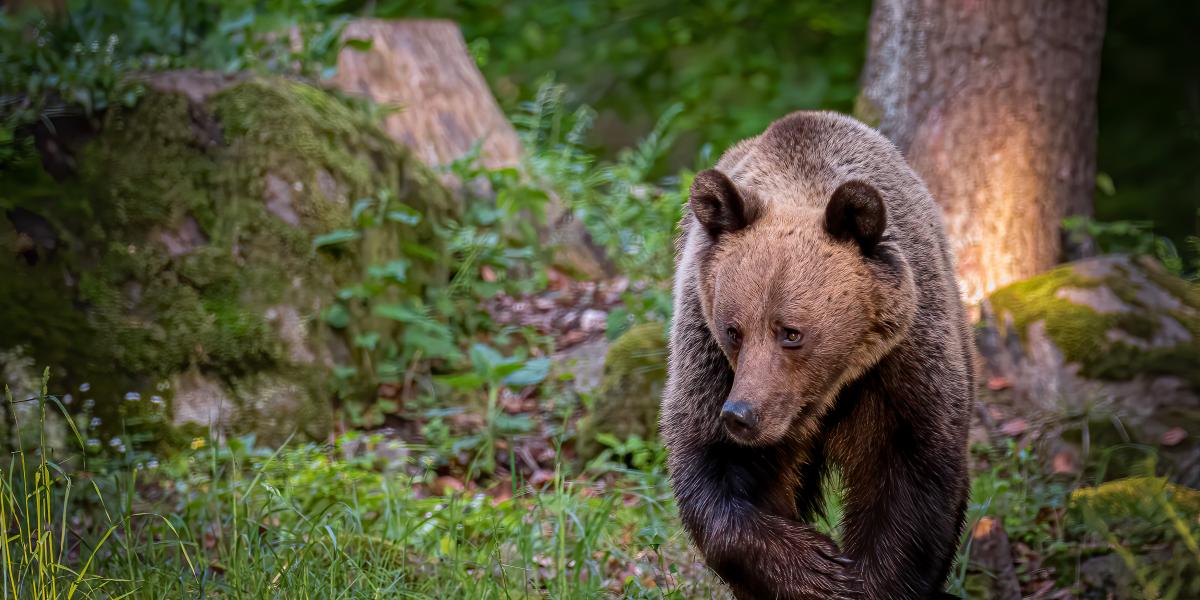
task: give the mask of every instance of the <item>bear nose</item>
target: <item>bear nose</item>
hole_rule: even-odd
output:
[[[757,418],[751,406],[747,402],[730,400],[724,403],[721,414],[722,419],[727,430],[735,436],[742,437],[749,435],[754,431],[757,425]]]

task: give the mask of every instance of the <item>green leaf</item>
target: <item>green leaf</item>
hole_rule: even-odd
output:
[[[357,51],[362,52],[369,51],[373,45],[373,40],[369,38],[353,38],[345,40],[345,46]]]
[[[356,201],[353,207],[351,216],[353,221],[360,224],[360,218],[373,204],[374,200],[371,198],[361,198]]]
[[[506,413],[501,413],[496,415],[495,422],[496,428],[504,432],[515,433],[525,433],[533,430],[535,426],[533,420],[527,415],[510,415]]]
[[[405,282],[407,277],[408,261],[400,259],[390,261],[384,265],[373,265],[367,269],[369,276],[380,279],[388,279],[400,283]]]
[[[402,204],[395,204],[396,209],[390,211],[386,214],[386,218],[391,221],[398,222],[409,225],[417,225],[421,220],[421,213],[412,208]]]
[[[408,347],[421,350],[425,358],[451,360],[457,360],[461,357],[461,353],[447,329],[434,329],[427,327],[414,327],[405,331],[401,341]]]
[[[313,240],[313,248],[319,248],[327,246],[336,245],[359,239],[362,235],[357,231],[344,229],[317,236]]]
[[[326,323],[332,327],[339,329],[347,327],[350,322],[350,314],[342,304],[334,304],[322,311],[322,318]]]
[[[373,312],[378,316],[406,323],[415,323],[429,321],[430,319],[427,315],[406,305],[393,303],[381,304],[374,307]]]
[[[542,383],[548,375],[551,364],[549,358],[540,358],[527,361],[517,370],[508,375],[504,379],[504,383],[514,387],[523,387]]]
[[[491,379],[498,379],[502,381],[506,381],[508,377],[520,370],[522,365],[519,359],[515,357],[505,357],[500,364],[494,366],[489,374]]]
[[[596,435],[596,441],[607,448],[620,449],[623,445],[621,441],[612,434],[603,432],[598,432]]]
[[[354,346],[374,350],[377,346],[381,336],[378,332],[369,332],[369,333],[357,335],[354,339]]]
[[[436,380],[458,390],[469,390],[481,388],[485,383],[484,378],[477,373],[470,372],[455,375],[441,376],[435,377]]]
[[[479,372],[491,374],[497,366],[503,363],[504,357],[495,349],[485,344],[479,343],[474,343],[469,352],[470,360],[472,364]]]

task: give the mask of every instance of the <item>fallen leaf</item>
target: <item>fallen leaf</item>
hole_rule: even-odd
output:
[[[1002,376],[996,376],[988,378],[987,385],[989,390],[996,391],[1004,390],[1010,388],[1011,384],[1007,378]]]
[[[555,472],[543,469],[535,470],[528,480],[528,484],[535,489],[539,489],[543,487],[548,483],[554,479],[554,473]]]
[[[1053,459],[1053,472],[1059,474],[1072,473],[1077,470],[1074,456],[1069,452],[1063,451],[1056,454]]]
[[[979,519],[974,528],[973,535],[976,538],[987,538],[998,525],[998,523],[995,518],[988,516],[984,516]]]
[[[437,477],[433,485],[435,491],[445,494],[452,492],[460,492],[464,490],[465,486],[462,481],[454,477],[447,475]]]
[[[1023,419],[1019,418],[1015,418],[1002,424],[999,429],[1002,434],[1012,437],[1019,436],[1027,430],[1028,426],[1027,422]]]
[[[1168,447],[1177,445],[1183,441],[1188,435],[1187,431],[1180,427],[1173,427],[1162,434],[1160,440],[1163,445]]]

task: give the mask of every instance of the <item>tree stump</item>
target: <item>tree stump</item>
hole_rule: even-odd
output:
[[[362,51],[347,47],[340,54],[333,84],[343,91],[367,97],[380,104],[397,106],[401,109],[387,116],[383,127],[393,138],[407,146],[429,166],[447,165],[468,153],[476,143],[481,143],[481,163],[488,168],[514,167],[518,164],[522,150],[517,134],[495,101],[482,74],[475,65],[457,25],[447,20],[396,20],[358,19],[348,24],[343,35],[348,39],[369,39],[372,43],[370,50]]]
[[[395,139],[411,149],[430,167],[444,166],[468,154],[479,143],[481,165],[489,169],[519,166],[523,150],[519,137],[496,102],[470,54],[456,23],[446,20],[397,20],[357,19],[345,27],[344,39],[371,39],[371,47],[365,51],[347,47],[339,54],[337,72],[331,84],[346,92],[366,97],[377,103],[401,108],[386,117],[384,129]],[[612,268],[603,251],[595,245],[579,221],[552,194],[540,238],[555,250],[556,263],[578,276],[594,278],[612,274]],[[462,182],[444,181],[454,189]]]

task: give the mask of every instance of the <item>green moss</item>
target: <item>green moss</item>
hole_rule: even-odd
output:
[[[1059,347],[1068,361],[1080,362],[1100,351],[1104,334],[1108,327],[1105,317],[1088,307],[1069,302],[1055,296],[1058,290],[1064,288],[1093,288],[1102,285],[1100,281],[1078,275],[1070,265],[1064,265],[1048,272],[997,290],[989,299],[997,314],[1010,316],[1017,332],[1024,338],[1029,326],[1038,321],[1045,321],[1047,333]]]
[[[658,323],[648,323],[635,326],[615,340],[607,352],[602,380],[594,395],[591,412],[579,425],[579,454],[586,458],[593,457],[603,449],[595,437],[602,432],[623,440],[635,435],[648,440],[656,436],[661,395],[666,376],[667,351],[664,327]]]
[[[1126,380],[1140,373],[1181,377],[1200,390],[1200,345],[1200,318],[1177,311],[1168,313],[1193,333],[1193,341],[1169,347],[1144,349],[1109,337],[1109,331],[1119,331],[1136,339],[1151,340],[1160,332],[1159,313],[1139,300],[1138,285],[1128,272],[1121,269],[1101,280],[1080,275],[1072,265],[1064,265],[1048,272],[1003,288],[991,295],[990,302],[998,315],[1009,315],[1017,332],[1024,339],[1033,323],[1043,320],[1047,335],[1061,351],[1066,361],[1081,365],[1081,375],[1095,379]],[[1087,306],[1073,303],[1056,295],[1062,288],[1093,288],[1103,286],[1135,310],[1130,312],[1100,313]],[[1177,295],[1188,290],[1189,283],[1143,266],[1134,266],[1154,283]]]
[[[13,307],[0,314],[3,343],[24,343],[38,364],[51,365],[59,383],[88,381],[100,395],[143,389],[192,367],[225,382],[232,392],[255,389],[246,379],[274,373],[303,383],[314,402],[325,402],[329,392],[323,369],[297,369],[288,362],[287,345],[266,317],[271,308],[284,302],[311,319],[344,283],[360,279],[367,262],[400,254],[402,242],[428,246],[431,260],[410,267],[408,286],[412,294],[445,275],[434,228],[460,209],[429,172],[363,112],[318,89],[281,79],[249,80],[216,94],[200,106],[177,94],[149,90],[135,108],[108,114],[98,135],[78,147],[76,174],[58,181],[37,173],[0,173],[0,208],[25,208],[51,222],[60,239],[54,252],[41,252],[35,265],[7,257],[0,260],[0,291]],[[424,215],[419,226],[375,227],[360,247],[332,256],[312,251],[312,236],[351,225],[351,208],[359,198],[389,195]],[[267,208],[268,178],[283,182],[286,203],[298,221],[292,224]],[[18,233],[6,219],[0,219],[0,246],[18,245]]]
[[[1089,512],[1091,517],[1097,517],[1109,523],[1122,522],[1152,522],[1164,519],[1163,506],[1167,503],[1188,522],[1200,515],[1200,491],[1169,482],[1161,477],[1127,477],[1093,487],[1080,488],[1070,494],[1070,511]]]

